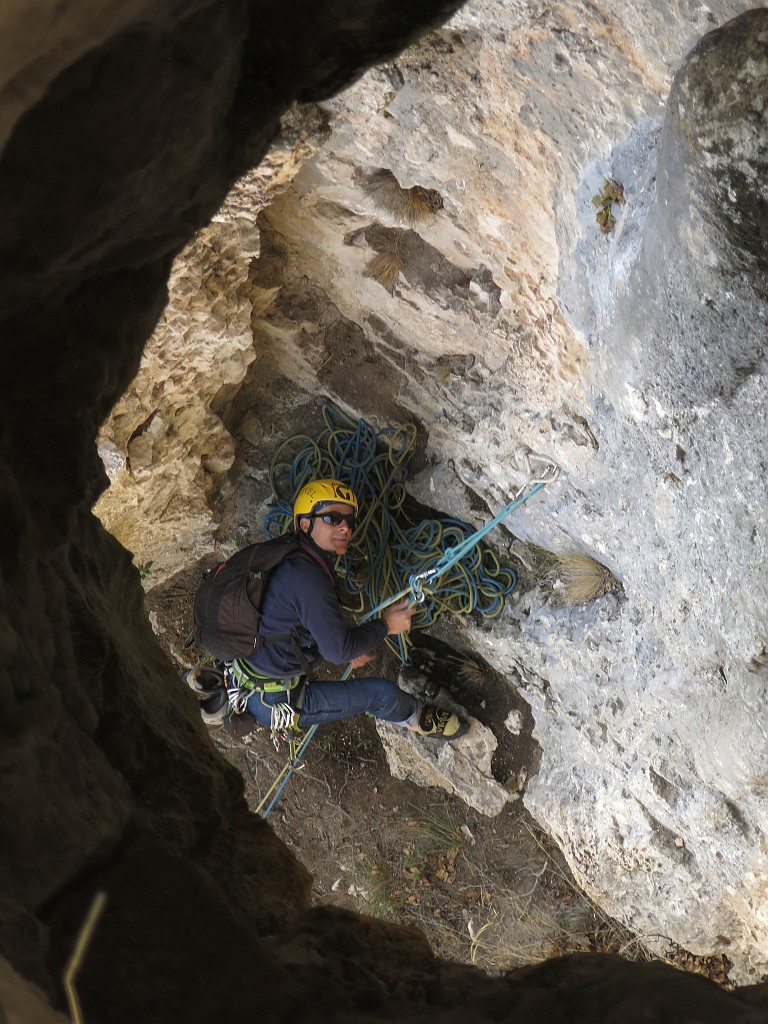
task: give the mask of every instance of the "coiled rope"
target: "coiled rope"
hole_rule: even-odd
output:
[[[545,485],[555,481],[561,472],[555,464],[522,447],[516,453],[516,461],[525,463],[527,478],[514,497],[491,521],[477,531],[455,519],[426,520],[404,529],[398,523],[406,496],[407,464],[413,453],[417,430],[412,423],[376,432],[364,419],[355,423],[330,403],[323,403],[323,416],[327,427],[317,436],[296,435],[280,445],[269,472],[273,499],[264,523],[266,532],[276,537],[293,527],[292,502],[299,490],[312,479],[338,478],[350,484],[356,494],[363,514],[341,566],[358,597],[357,622],[365,622],[405,596],[420,606],[412,618],[413,628],[425,628],[446,611],[461,613],[476,611],[487,617],[497,617],[518,579],[513,571],[501,567],[495,555],[479,543],[497,525]],[[255,810],[266,818],[293,773],[304,767],[301,759],[317,729],[312,725],[301,741],[289,738],[289,759]],[[387,641],[408,664],[408,642],[403,634]],[[352,667],[348,664],[340,679],[347,679]]]
[[[367,618],[395,600],[392,594],[411,594],[419,604],[411,625],[419,630],[430,626],[445,612],[464,614],[475,612],[489,619],[499,615],[518,578],[511,568],[502,568],[492,550],[480,544],[472,527],[456,519],[427,519],[404,527],[405,482],[416,439],[416,427],[409,423],[379,431],[363,420],[353,421],[329,402],[322,406],[325,429],[316,437],[297,435],[282,443],[274,458],[269,476],[273,497],[264,525],[267,533],[274,536],[289,531],[293,527],[292,502],[299,490],[312,479],[338,478],[351,485],[360,503],[361,517],[340,567],[354,601],[353,614]],[[462,553],[441,566],[439,586],[423,587],[416,596],[408,587],[412,576],[423,579],[441,558],[460,549]],[[404,634],[386,641],[406,665],[409,661],[409,640]]]

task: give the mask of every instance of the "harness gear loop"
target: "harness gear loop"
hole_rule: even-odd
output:
[[[296,757],[295,745],[297,740],[286,735],[288,731],[296,730],[299,714],[290,704],[281,702],[271,706],[270,730],[273,744],[278,751],[280,740],[288,741],[290,761],[294,761]]]
[[[225,683],[229,705],[233,714],[241,714],[247,710],[247,701],[253,693],[280,693],[285,692],[291,695],[286,701],[297,713],[302,709],[307,682],[306,676],[280,678],[266,677],[254,672],[245,661],[238,659],[226,665],[224,671]]]

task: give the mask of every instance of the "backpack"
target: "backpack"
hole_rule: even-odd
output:
[[[217,567],[206,573],[194,597],[194,640],[220,661],[229,661],[252,654],[267,642],[292,638],[291,634],[266,638],[260,635],[261,605],[270,572],[289,555],[300,549],[296,534],[287,534],[262,542],[255,543],[237,552]]]

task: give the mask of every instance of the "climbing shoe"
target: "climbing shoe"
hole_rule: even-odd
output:
[[[215,669],[207,668],[195,668],[184,673],[182,677],[184,681],[201,700],[215,695],[224,685],[223,673]]]
[[[228,703],[226,691],[222,688],[209,697],[201,701],[199,707],[202,720],[208,726],[217,726],[222,725],[228,710]]]
[[[420,735],[448,741],[454,740],[466,733],[469,727],[469,723],[456,714],[447,710],[438,708],[430,704],[425,704],[420,713],[418,725],[415,731]]]

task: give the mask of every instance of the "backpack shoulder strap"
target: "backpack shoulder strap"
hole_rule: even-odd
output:
[[[334,574],[324,559],[316,552],[311,548],[304,545],[299,540],[297,549],[299,553],[304,555],[321,567],[335,587],[336,585],[336,579]]]

